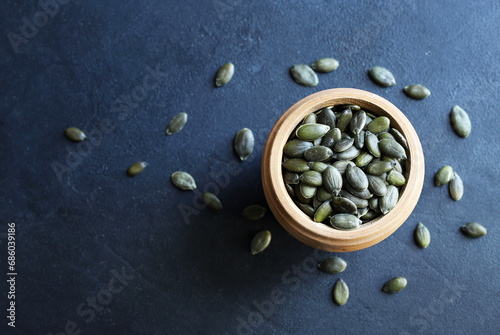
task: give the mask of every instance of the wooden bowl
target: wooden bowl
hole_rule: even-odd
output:
[[[346,88],[338,88],[318,92],[301,100],[288,109],[275,124],[267,140],[263,154],[262,167],[262,179],[264,191],[269,207],[280,224],[294,237],[309,246],[327,251],[338,252],[345,252],[359,250],[369,247],[385,239],[400,227],[409,216],[417,203],[422,189],[425,170],[423,150],[416,132],[410,122],[398,108],[388,101],[378,95],[362,90]],[[282,174],[282,166],[283,148],[292,132],[305,116],[322,108],[341,104],[355,104],[364,109],[380,116],[387,116],[391,122],[391,126],[400,131],[405,137],[408,143],[405,177],[406,185],[402,188],[399,200],[395,208],[387,214],[383,215],[352,230],[338,230],[326,224],[315,222],[298,208],[286,191]]]

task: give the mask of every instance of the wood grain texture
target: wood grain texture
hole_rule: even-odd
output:
[[[262,163],[262,179],[264,191],[269,207],[280,224],[293,236],[307,245],[327,251],[338,252],[345,252],[359,250],[369,247],[381,241],[389,236],[403,224],[415,207],[420,196],[423,184],[425,171],[424,157],[422,147],[416,132],[410,122],[400,110],[390,102],[379,96],[366,91],[348,88],[336,88],[315,93],[299,101],[286,111],[276,123],[270,133],[264,149]],[[399,201],[394,209],[389,213],[363,225],[359,229],[344,231],[335,229],[322,223],[316,223],[297,207],[286,191],[283,180],[281,163],[283,154],[283,148],[289,136],[299,122],[308,114],[325,107],[341,104],[357,104],[364,109],[380,116],[387,116],[391,121],[391,126],[397,129],[406,137],[409,148],[408,158],[406,164],[406,184],[402,190]]]

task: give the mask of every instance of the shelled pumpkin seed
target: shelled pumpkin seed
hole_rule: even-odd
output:
[[[243,217],[249,220],[251,220],[255,221],[260,219],[265,215],[267,211],[266,207],[265,207],[258,205],[251,205],[246,207],[243,211]]]
[[[453,108],[450,114],[450,121],[453,129],[457,135],[463,138],[468,137],[471,131],[471,122],[469,117],[466,111],[457,105],[453,107]]]
[[[323,59],[319,59],[312,64],[311,63],[311,67],[314,71],[322,73],[326,73],[331,72],[335,70],[339,67],[339,63],[336,59],[332,58],[321,58]]]
[[[65,130],[65,132],[66,136],[72,141],[76,142],[80,142],[86,139],[86,136],[84,132],[78,128],[74,127],[70,127]]]
[[[403,277],[398,276],[390,280],[385,283],[382,289],[382,291],[389,294],[393,294],[398,292],[405,288],[407,284],[407,279]]]
[[[229,62],[220,67],[215,77],[215,83],[216,87],[219,87],[224,85],[228,83],[232,78],[234,74],[234,66],[233,64]]]
[[[344,305],[347,301],[349,297],[349,289],[346,283],[341,279],[339,279],[334,286],[333,291],[333,298],[336,304],[340,306]]]
[[[207,192],[203,194],[203,202],[209,207],[217,211],[221,210],[222,208],[222,204],[220,200],[215,194],[208,192]]]
[[[251,242],[250,248],[251,250],[252,255],[255,255],[262,252],[263,251],[269,246],[271,239],[271,235],[270,231],[266,230],[260,232],[255,235]]]
[[[369,74],[372,80],[376,83],[382,86],[387,87],[394,86],[396,83],[396,81],[393,74],[387,69],[379,66],[374,66],[369,70]]]
[[[416,244],[421,248],[427,248],[430,243],[431,239],[431,236],[429,231],[427,227],[421,223],[418,223],[416,229],[415,227],[414,235],[414,239]]]
[[[172,135],[180,131],[184,127],[187,122],[188,118],[187,114],[183,112],[177,114],[170,122],[166,130],[166,135]]]
[[[148,163],[142,161],[138,161],[128,168],[127,172],[130,176],[134,176],[142,172],[148,165]]]
[[[235,150],[241,161],[245,161],[249,157],[253,150],[254,146],[254,136],[251,130],[247,128],[243,128],[243,129],[239,131],[235,137],[234,144]]]
[[[461,229],[464,233],[470,237],[475,238],[481,237],[487,234],[487,229],[483,226],[480,224],[476,222],[471,222],[461,227]]]
[[[191,190],[196,189],[196,184],[194,179],[191,175],[186,172],[182,171],[175,171],[171,176],[172,183],[177,187],[183,190]]]
[[[410,97],[417,100],[421,100],[426,98],[427,97],[431,94],[430,90],[426,87],[420,84],[411,84],[413,85],[409,85],[404,88],[404,92]]]
[[[330,257],[325,259],[318,263],[318,268],[322,271],[326,273],[333,274],[341,273],[342,272],[346,269],[347,265],[347,264],[342,258],[338,257]]]
[[[299,208],[316,222],[330,223],[336,229],[355,229],[363,223],[388,213],[396,206],[400,193],[399,188],[406,184],[404,168],[408,150],[406,140],[400,132],[392,130],[389,117],[375,115],[355,105],[340,105],[327,107],[307,115],[295,129],[294,133],[284,147],[283,178],[289,194],[293,194],[293,198]]]
[[[294,81],[298,84],[305,86],[312,87],[317,86],[318,82],[318,78],[316,74],[312,68],[307,65],[303,64],[296,64],[290,68],[290,73]]]

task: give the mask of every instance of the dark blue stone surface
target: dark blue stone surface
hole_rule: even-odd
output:
[[[1,334],[473,334],[498,334],[500,311],[498,270],[500,266],[499,147],[500,35],[500,4],[496,1],[464,2],[450,1],[246,1],[238,0],[182,1],[93,1],[62,0],[22,1],[4,0],[0,5],[0,63],[1,67],[0,104],[0,278]],[[265,204],[260,177],[261,156],[267,135],[279,116],[297,101],[314,92],[335,87],[351,87],[371,91],[391,101],[404,112],[420,136],[426,160],[426,178],[420,201],[411,216],[390,238],[368,249],[340,255],[349,265],[341,275],[327,275],[316,270],[314,258],[331,255],[303,245],[284,231],[270,213],[257,223],[244,220],[240,213],[247,204]],[[320,74],[317,88],[297,86],[287,72],[296,62],[309,64],[321,57],[335,57],[341,65],[334,73]],[[16,328],[7,327],[7,225],[16,222]],[[458,203],[450,199],[446,187],[433,187],[434,173],[445,164],[452,165],[465,182],[465,195]],[[239,162],[231,147],[235,133],[246,126],[256,135],[256,147],[248,162]],[[469,112],[474,129],[467,140],[454,135],[449,123],[449,112],[456,103]],[[371,82],[366,71],[376,64],[392,70],[398,84],[388,89]],[[169,177],[177,169],[191,173],[198,183],[198,192],[183,192],[172,186]],[[253,234],[267,228],[274,236],[266,252],[252,257],[248,247]],[[195,208],[204,189],[218,193],[225,207],[221,212]],[[351,291],[349,302],[340,308],[332,302],[331,290],[337,278],[344,278]],[[229,60],[236,65],[235,77],[224,87],[216,89],[212,83],[217,69]],[[412,235],[417,222],[423,222],[432,233],[432,244],[423,251],[415,246]],[[386,280],[398,275],[408,278],[408,288],[391,297],[379,291]],[[189,121],[181,133],[168,137],[163,134],[170,119],[181,111],[189,113]],[[410,100],[402,91],[404,85],[424,83],[433,93],[423,101]],[[465,237],[458,228],[469,221],[481,222],[489,232],[477,241]],[[64,128],[76,125],[92,137],[80,145],[65,139]],[[133,178],[126,176],[127,167],[140,160],[150,163],[145,172]],[[183,217],[181,209],[193,208],[192,216]]]

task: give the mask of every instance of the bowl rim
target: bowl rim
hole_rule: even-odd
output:
[[[397,107],[387,100],[371,92],[352,88],[335,88],[314,93],[302,99],[289,108],[278,120],[270,132],[264,149],[262,163],[262,180],[266,199],[271,210],[279,222],[289,233],[302,242],[310,246],[324,250],[341,252],[359,250],[369,247],[385,239],[398,229],[410,215],[417,203],[422,190],[425,172],[425,167],[423,151],[418,135],[408,119]],[[406,166],[406,182],[396,206],[392,211],[353,230],[338,230],[323,223],[315,222],[298,208],[286,191],[282,176],[282,166],[283,148],[287,141],[289,136],[299,122],[308,114],[325,107],[340,104],[356,104],[379,116],[386,115],[391,121],[391,125],[404,135],[408,143]]]

